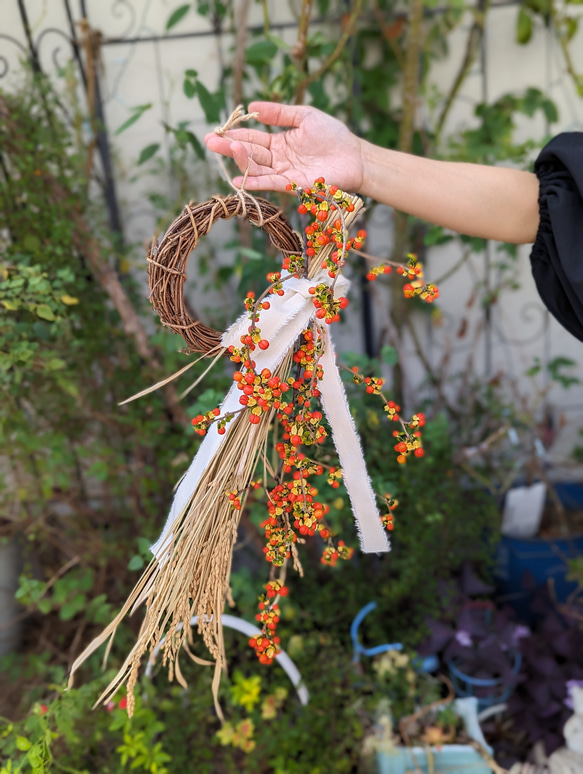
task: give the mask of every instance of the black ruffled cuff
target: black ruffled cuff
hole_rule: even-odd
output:
[[[540,184],[539,202],[540,216],[539,228],[531,254],[532,271],[540,296],[549,310],[564,327],[578,339],[583,340],[583,132],[560,134],[545,146],[534,165]]]

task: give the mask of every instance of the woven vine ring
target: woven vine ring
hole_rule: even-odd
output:
[[[183,337],[191,351],[207,353],[221,343],[221,333],[190,317],[186,309],[183,291],[188,260],[191,253],[197,246],[200,237],[208,234],[216,220],[240,217],[265,231],[269,236],[272,245],[285,256],[302,252],[300,237],[293,231],[289,222],[279,209],[266,200],[241,193],[224,197],[215,196],[207,201],[193,206],[188,204],[166,232],[160,244],[153,243],[147,255],[150,299],[162,323]]]

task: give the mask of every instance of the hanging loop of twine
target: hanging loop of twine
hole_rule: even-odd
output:
[[[197,204],[189,203],[166,231],[160,243],[153,242],[147,254],[150,300],[162,323],[183,337],[190,351],[206,353],[220,345],[221,333],[199,321],[193,320],[187,310],[184,294],[184,287],[189,256],[197,247],[201,237],[207,235],[217,220],[238,217],[249,222],[267,233],[274,248],[285,256],[301,253],[302,249],[301,239],[280,209],[265,199],[255,197],[233,184],[225,170],[224,174],[236,193],[225,197],[216,195],[207,201]],[[245,113],[240,105],[223,126],[216,129],[217,134],[221,134],[241,122],[257,115]]]

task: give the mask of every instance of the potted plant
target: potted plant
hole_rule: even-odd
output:
[[[523,737],[530,748],[538,742],[544,744],[545,751],[548,756],[564,744],[563,728],[573,709],[569,699],[570,689],[575,685],[583,685],[583,633],[581,626],[583,611],[580,600],[573,598],[569,606],[558,603],[547,588],[543,587],[535,592],[532,605],[537,616],[530,636],[521,642],[522,661],[517,688],[508,703],[508,713],[512,719],[514,727]]]
[[[391,650],[376,657],[372,665],[375,673],[373,700],[374,723],[364,741],[363,750],[365,756],[375,756],[377,771],[381,774],[404,774],[409,770],[452,772],[462,766],[471,766],[473,771],[482,774],[491,771],[491,751],[484,739],[477,721],[477,699],[471,698],[454,701],[454,690],[449,680],[416,671],[417,656],[403,651]],[[441,697],[444,683],[448,688],[446,697]]]
[[[485,594],[490,594],[494,589],[481,580],[466,563],[458,580],[442,584],[441,593],[443,612],[439,619],[430,618],[426,620],[430,635],[418,650],[423,655],[439,655],[447,667],[457,697],[476,696],[480,709],[505,701],[509,698],[516,682],[521,663],[521,657],[518,645],[521,638],[530,634],[529,629],[517,622],[510,607],[497,608],[491,599],[484,599]]]

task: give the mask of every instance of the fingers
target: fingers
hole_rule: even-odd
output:
[[[256,146],[252,146],[239,142],[235,142],[231,144],[232,156],[239,168],[244,172],[249,162],[251,174],[256,174],[255,168],[261,167],[270,173],[273,172],[272,165],[272,157],[271,152],[266,149]]]
[[[271,135],[263,131],[246,128],[230,129],[224,136],[226,139],[239,141],[254,145],[258,145],[265,148],[269,148],[271,141]],[[205,136],[205,141],[209,146],[209,142],[215,138],[223,139],[223,136],[214,133],[210,133]]]
[[[257,101],[248,104],[248,112],[257,112],[259,121],[268,125],[284,127],[298,127],[307,113],[316,109],[306,106],[294,106],[268,102]]]
[[[289,182],[285,177],[271,173],[255,176],[249,176],[245,183],[245,190],[254,191],[266,191],[287,192],[286,187]],[[233,184],[238,187],[242,186],[243,180],[243,176],[238,176],[233,179]]]
[[[205,136],[204,140],[209,150],[232,158],[233,154],[231,147],[232,141],[226,137],[220,136],[214,133],[210,133]]]

